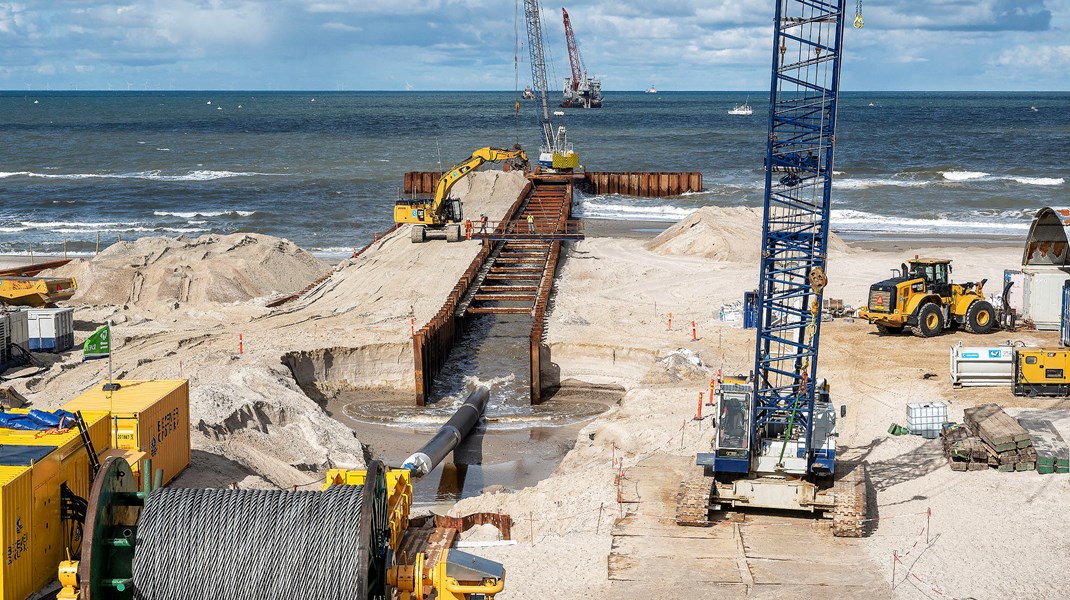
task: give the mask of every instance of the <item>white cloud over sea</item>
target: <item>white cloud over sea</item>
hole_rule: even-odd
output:
[[[405,89],[428,90],[513,89],[516,33],[524,38],[523,8],[498,0],[37,0],[0,3],[0,89]],[[863,3],[865,29],[847,29],[843,87],[858,90],[1070,90],[1066,69],[1070,61],[1070,0],[883,0]],[[768,84],[773,2],[752,0],[577,0],[567,4],[586,65],[603,79],[606,90],[638,90],[653,84],[664,90],[764,89]],[[543,3],[544,21],[555,83],[568,69],[559,4]],[[525,49],[519,48],[521,86],[528,81]]]

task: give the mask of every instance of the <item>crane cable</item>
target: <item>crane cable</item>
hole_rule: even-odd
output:
[[[515,0],[514,5],[514,81],[515,109],[514,124],[516,140],[516,144],[520,146],[520,123],[519,125],[521,103],[520,102],[519,79],[519,46],[520,44],[518,18],[519,10],[519,0]]]

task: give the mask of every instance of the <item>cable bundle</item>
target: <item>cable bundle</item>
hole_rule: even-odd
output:
[[[150,493],[138,525],[133,569],[134,595],[138,600],[332,600],[358,596],[358,558],[368,550],[358,534],[364,487],[336,486],[324,491],[201,489],[160,488]]]

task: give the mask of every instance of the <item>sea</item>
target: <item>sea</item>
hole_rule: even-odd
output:
[[[286,238],[325,258],[345,257],[391,225],[392,209],[407,170],[444,170],[480,147],[520,144],[535,156],[540,136],[534,101],[522,101],[518,113],[516,92],[36,92],[0,91],[0,254],[87,255],[118,241],[145,236],[195,236],[212,233],[258,232]],[[1070,138],[1070,93],[844,92],[840,98],[831,229],[848,239],[880,240],[908,236],[938,240],[1020,239],[1038,208],[1070,204],[1067,155]],[[573,212],[581,218],[670,223],[703,206],[761,206],[769,92],[608,92],[603,109],[569,109],[554,119],[565,126],[585,168],[592,171],[701,171],[705,189],[673,198],[638,198],[616,195],[577,195]],[[751,117],[727,114],[744,101],[755,109]]]

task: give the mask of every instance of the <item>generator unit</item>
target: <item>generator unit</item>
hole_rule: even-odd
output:
[[[1014,358],[1014,376],[1013,391],[1016,396],[1070,396],[1070,349],[1021,348],[1016,350]]]

